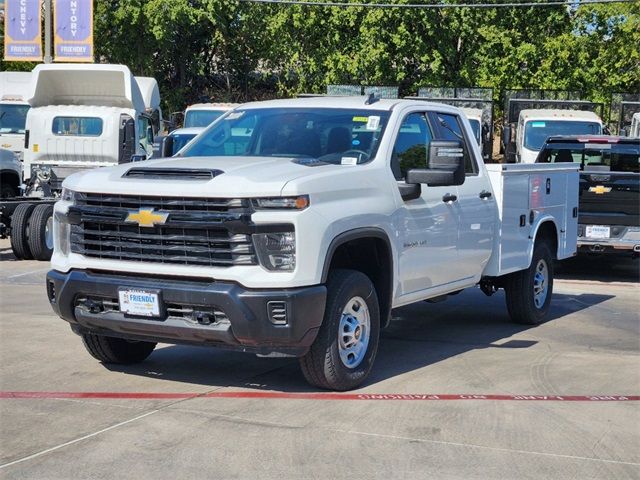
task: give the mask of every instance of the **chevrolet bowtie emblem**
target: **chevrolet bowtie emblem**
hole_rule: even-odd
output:
[[[611,187],[607,187],[600,185],[597,186],[589,188],[589,192],[600,194],[608,193],[611,191]]]
[[[169,213],[164,213],[154,212],[154,209],[141,209],[136,212],[134,211],[129,213],[124,222],[133,223],[137,223],[141,227],[152,227],[159,224],[164,224],[168,217]]]

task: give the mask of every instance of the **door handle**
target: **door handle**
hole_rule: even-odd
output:
[[[453,194],[447,193],[442,197],[442,201],[446,203],[454,202],[457,200],[457,196]]]
[[[492,193],[488,191],[484,190],[479,194],[479,198],[484,200],[492,197]]]

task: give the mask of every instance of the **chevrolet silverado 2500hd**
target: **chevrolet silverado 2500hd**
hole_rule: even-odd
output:
[[[327,97],[259,102],[238,107],[213,124],[174,157],[82,172],[66,178],[61,199],[55,206],[55,248],[46,283],[51,307],[81,336],[88,351],[101,362],[132,363],[144,360],[159,342],[220,346],[263,355],[282,354],[297,356],[307,381],[319,387],[341,390],[355,388],[368,376],[376,355],[380,329],[389,323],[392,308],[424,300],[439,299],[477,285],[488,295],[504,287],[510,316],[516,322],[535,325],[544,319],[553,290],[553,261],[574,255],[576,247],[578,191],[578,167],[571,164],[541,165],[485,165],[468,121],[456,107],[419,101],[381,100],[371,97]]]

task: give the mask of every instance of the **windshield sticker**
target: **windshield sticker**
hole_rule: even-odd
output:
[[[229,114],[224,118],[227,120],[236,120],[240,118],[244,115],[245,112],[243,111],[236,111],[238,112],[233,112]]]
[[[364,116],[354,116],[352,119],[353,122],[358,122],[367,123],[368,121],[368,117]]]
[[[543,128],[546,126],[546,122],[545,122],[533,121],[535,122],[531,122],[532,129],[533,128]]]
[[[369,116],[368,119],[366,129],[369,130],[377,130],[379,126],[380,122],[380,116]]]
[[[341,164],[344,165],[357,165],[358,159],[357,157],[342,157],[341,160]]]
[[[357,139],[353,139],[355,140],[352,140],[352,145],[356,146],[360,145],[361,141]]]

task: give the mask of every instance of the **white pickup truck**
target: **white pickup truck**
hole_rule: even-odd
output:
[[[264,355],[298,356],[304,375],[311,384],[327,389],[353,389],[367,378],[376,356],[380,330],[390,322],[391,309],[419,301],[439,299],[477,285],[488,295],[504,287],[509,314],[516,323],[539,324],[547,313],[553,289],[553,260],[571,257],[576,251],[578,191],[578,167],[572,164],[534,165],[485,165],[469,123],[457,108],[422,101],[324,97],[251,103],[226,114],[174,157],[82,172],[65,179],[62,199],[55,206],[54,226],[55,248],[46,288],[52,308],[81,336],[88,351],[101,362],[132,363],[144,360],[159,342],[217,346]]]

